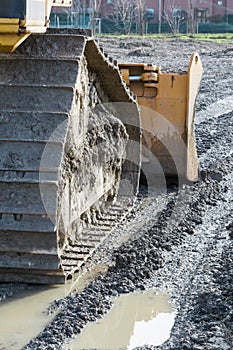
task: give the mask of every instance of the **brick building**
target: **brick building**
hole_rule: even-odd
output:
[[[161,10],[161,18],[165,17],[165,14],[170,11],[171,8],[176,9],[184,10],[189,15],[191,7],[196,13],[199,9],[201,12],[206,9],[207,17],[225,16],[226,15],[233,14],[233,0],[143,0],[144,4],[145,10],[154,22],[158,22],[159,18],[159,7]],[[113,8],[114,0],[102,0],[101,3],[100,10],[101,16],[105,17],[106,16],[111,14]]]
[[[74,0],[71,9],[57,8],[54,9],[54,13],[65,13],[69,16],[76,19],[75,20],[76,25],[83,26],[88,26],[90,23],[90,19],[94,17],[102,21],[108,20],[117,10],[117,4],[128,4],[128,6],[134,7],[134,21],[138,23],[138,18],[140,14],[140,7],[143,14],[142,21],[149,23],[165,23],[171,20],[184,21],[188,23],[192,20],[194,23],[221,22],[228,22],[228,18],[233,18],[233,0]],[[141,3],[141,7],[137,5]]]

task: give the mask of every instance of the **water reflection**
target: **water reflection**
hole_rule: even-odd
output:
[[[125,349],[129,350],[141,345],[160,345],[169,338],[170,331],[174,323],[175,314],[169,301],[169,296],[165,293],[161,293],[157,294],[153,291],[146,291],[148,292],[135,293],[121,296],[117,299],[109,313],[101,320],[97,322],[88,324],[81,334],[77,338],[73,340],[66,346],[65,350],[85,350],[83,349],[114,350]]]
[[[55,300],[61,299],[71,293],[74,289],[80,292],[101,272],[105,271],[106,267],[102,265],[98,265],[90,271],[82,273],[76,274],[72,281],[69,281],[66,285],[46,286],[40,288],[32,292],[23,292],[16,295],[12,298],[0,302],[0,350],[19,350],[29,342],[32,338],[37,336],[54,317],[54,314],[48,315],[47,311],[50,304]]]

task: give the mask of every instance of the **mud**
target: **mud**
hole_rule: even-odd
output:
[[[232,95],[232,59],[233,43],[223,44],[190,41],[130,39],[101,38],[100,43],[111,56],[120,61],[157,63],[165,70],[183,70],[187,68],[190,55],[193,51],[199,51],[205,69],[198,100],[196,120],[196,129],[198,153],[200,161],[200,179],[196,184],[179,188],[170,186],[166,194],[158,193],[154,196],[142,187],[138,198],[137,209],[124,225],[120,226],[96,252],[85,268],[91,270],[96,263],[109,267],[102,272],[81,291],[77,290],[73,291],[67,296],[53,302],[48,309],[49,314],[54,316],[52,321],[33,339],[22,349],[26,350],[42,349],[61,349],[68,344],[72,337],[77,336],[89,322],[99,320],[111,309],[114,297],[133,292],[153,288],[168,291],[176,311],[176,319],[169,339],[158,347],[144,344],[137,349],[210,350],[214,349],[229,350],[233,347],[233,303],[232,282],[233,278],[232,255],[233,222],[232,217],[232,134],[233,128]],[[34,287],[18,284],[8,286],[4,285],[0,286],[0,297],[6,298],[19,291]],[[0,349],[7,349],[1,341]]]

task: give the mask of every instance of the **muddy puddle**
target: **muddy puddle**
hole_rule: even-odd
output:
[[[105,317],[97,322],[93,322],[88,324],[79,336],[71,341],[66,345],[65,350],[89,350],[93,349],[104,350],[129,350],[139,346],[148,345],[152,345],[156,346],[161,344],[166,341],[169,337],[171,329],[174,323],[175,316],[175,312],[169,300],[168,294],[164,293],[157,293],[152,290],[145,292],[133,293],[121,296],[115,300],[113,307]]]
[[[33,336],[34,338],[55,315],[47,315],[46,311],[49,303],[53,301],[55,296],[63,295],[59,287],[55,287],[51,289],[38,292],[32,295],[27,293],[19,295],[17,299],[14,298],[12,301],[2,302],[0,304],[0,350],[18,350],[28,343]]]
[[[91,270],[84,273],[77,274],[74,278],[65,285],[58,285],[50,287],[46,286],[37,288],[32,292],[22,292],[9,299],[0,302],[0,350],[19,350],[29,342],[32,338],[36,337],[55,316],[54,314],[48,316],[48,308],[55,299],[57,300],[63,298],[69,294],[75,289],[81,292],[99,273],[104,271],[107,267],[100,265]]]

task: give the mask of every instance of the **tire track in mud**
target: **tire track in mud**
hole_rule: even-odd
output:
[[[217,247],[218,257],[221,252],[221,245],[215,244],[214,238],[219,243],[216,234],[223,224],[225,218],[221,218],[222,213],[230,211],[226,204],[225,208],[222,204],[228,190],[229,180],[225,177],[232,175],[232,165],[227,158],[222,158],[223,152],[227,153],[232,148],[229,143],[222,145],[217,141],[208,149],[216,155],[211,161],[211,169],[207,169],[205,180],[182,190],[183,202],[179,210],[187,215],[178,224],[170,219],[177,197],[176,193],[167,194],[168,204],[162,211],[157,221],[138,238],[126,242],[119,248],[114,251],[112,257],[113,264],[105,275],[101,275],[97,278],[81,293],[76,292],[54,304],[50,311],[53,312],[59,310],[58,314],[54,319],[38,337],[27,345],[24,349],[62,349],[62,344],[69,338],[76,334],[80,333],[82,328],[90,321],[96,320],[109,310],[112,303],[109,297],[118,295],[122,293],[128,293],[137,289],[145,290],[154,279],[153,287],[167,288],[173,291],[173,297],[179,310],[173,333],[175,332],[168,345],[164,345],[164,349],[190,349],[191,344],[195,343],[195,336],[186,341],[187,335],[183,330],[184,322],[188,322],[186,312],[184,316],[181,310],[190,310],[193,300],[189,295],[194,297],[200,294],[196,289],[196,278],[201,275],[200,267],[205,260],[207,253],[214,252]],[[216,222],[213,230],[209,230],[209,221]],[[166,263],[170,268],[170,274],[166,274]],[[168,256],[169,252],[175,252],[170,257],[170,265]],[[174,297],[175,293],[180,295],[178,300]],[[209,155],[204,163],[207,164],[209,160]],[[196,330],[197,338],[199,342],[199,334]],[[214,119],[216,126],[219,119]],[[206,131],[206,138],[210,137]],[[179,285],[183,288],[178,289]],[[159,282],[163,281],[160,286]],[[189,292],[193,289],[193,293]]]
[[[226,301],[218,292],[220,285],[216,285],[215,276],[217,268],[222,274],[221,264],[218,261],[224,253],[225,249],[229,249],[231,242],[225,227],[226,223],[226,215],[229,219],[232,212],[232,188],[225,189],[227,183],[229,183],[232,172],[228,175],[228,182],[224,178],[220,190],[220,194],[218,200],[215,195],[212,205],[208,205],[206,212],[202,219],[202,223],[199,228],[195,227],[195,234],[191,236],[166,259],[166,264],[156,278],[155,285],[161,288],[167,288],[171,291],[173,302],[177,307],[178,311],[174,326],[172,330],[170,339],[163,346],[157,347],[149,347],[147,348],[164,350],[171,349],[231,349],[230,339],[225,339],[225,329],[228,325],[222,325],[222,329],[219,328],[218,339],[216,347],[213,347],[213,339],[208,343],[209,339],[215,336],[215,330],[218,326],[217,323],[222,323],[226,315],[221,308],[225,305],[227,313],[230,307],[230,300]],[[210,313],[198,307],[205,299],[210,305],[218,293],[218,304],[214,305]],[[229,281],[225,288],[231,296],[231,285]],[[215,323],[212,313],[218,314],[220,319]],[[208,327],[210,322],[213,328]]]
[[[221,140],[225,140],[226,143],[228,143],[228,148],[230,152],[230,146],[232,145],[233,123],[233,111],[228,113],[220,116],[212,121],[212,125],[211,132],[209,130],[209,123],[211,119],[208,119],[208,121],[202,122],[198,126],[196,133],[197,145],[197,150],[200,161],[202,161],[201,156],[205,154],[205,158],[209,156],[209,152],[215,151],[215,147],[219,148],[219,145],[221,148]]]
[[[233,174],[233,158],[232,154],[233,146],[232,134],[233,118],[233,112],[211,119],[211,126],[208,120],[198,124],[197,133],[201,132],[202,140],[202,147],[199,143],[199,152],[202,165],[207,169],[202,173],[208,185],[210,176],[219,183],[219,190],[211,192],[210,201],[205,201],[208,206],[200,227],[196,229],[195,235],[182,246],[167,259],[167,264],[161,271],[161,275],[157,276],[156,285],[162,287],[166,287],[171,290],[174,302],[178,307],[178,312],[170,339],[160,347],[143,347],[143,349],[155,349],[166,350],[170,349],[193,350],[213,349],[230,350],[233,346],[233,302],[232,283],[233,269],[232,244],[229,234],[232,226],[233,194],[232,182]],[[211,137],[213,128],[217,137]],[[174,283],[174,275],[176,280]]]

